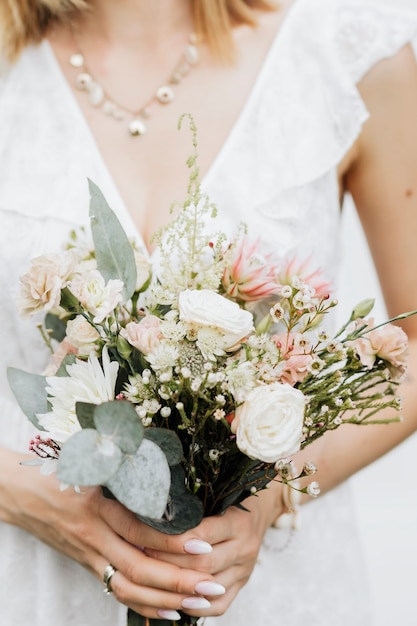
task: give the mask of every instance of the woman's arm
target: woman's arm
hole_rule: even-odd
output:
[[[371,115],[352,153],[354,157],[345,176],[346,189],[352,193],[365,229],[381,282],[389,314],[394,316],[417,308],[417,66],[411,47],[406,47],[394,57],[381,62],[372,69],[362,81],[360,90]],[[271,489],[251,498],[245,503],[251,515],[231,507],[222,518],[206,518],[196,531],[215,547],[210,556],[187,557],[154,551],[149,551],[153,556],[166,559],[181,566],[198,568],[211,573],[227,588],[227,594],[213,601],[210,609],[199,614],[222,614],[247,580],[256,562],[257,553],[264,533],[276,515],[282,512],[281,485],[274,484]],[[403,422],[378,426],[344,425],[336,431],[332,431],[297,455],[296,462],[300,468],[305,460],[314,461],[319,471],[314,478],[319,481],[322,492],[328,491],[393,448],[417,429],[417,315],[405,321],[402,325],[409,337],[410,352],[408,373],[401,385],[399,392],[403,398]],[[385,417],[393,417],[386,412]]]
[[[357,146],[356,157],[345,177],[346,187],[352,194],[368,240],[390,316],[417,309],[417,67],[412,49],[407,46],[399,54],[376,65],[363,80],[359,87],[371,116],[365,124]],[[319,470],[318,479],[323,490],[327,490],[384,454],[417,430],[417,316],[413,316],[401,323],[409,338],[409,370],[398,391],[403,399],[403,423],[368,427],[345,426],[327,436],[317,458]]]
[[[161,616],[158,611],[179,609],[186,598],[195,601],[197,592],[207,595],[223,592],[218,585],[213,586],[214,578],[208,573],[202,573],[152,559],[137,547],[145,537],[149,544],[160,550],[165,550],[167,536],[152,530],[137,520],[135,516],[116,501],[104,498],[99,488],[87,488],[81,496],[71,488],[60,492],[58,479],[54,476],[41,476],[39,468],[20,465],[25,456],[2,448],[0,452],[0,521],[19,526],[55,549],[78,562],[101,580],[106,566],[110,563],[118,570],[111,580],[111,585],[117,600],[146,616],[156,618]],[[184,554],[186,550],[211,549],[206,545],[197,542],[200,538],[198,532],[191,532],[185,537],[177,537],[172,540],[173,549]],[[194,544],[185,544],[192,539]],[[143,528],[147,532],[142,535]]]

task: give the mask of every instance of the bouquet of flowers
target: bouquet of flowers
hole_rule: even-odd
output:
[[[44,313],[40,328],[53,357],[45,376],[9,368],[9,382],[22,410],[41,432],[30,444],[45,472],[55,471],[63,485],[84,486],[101,485],[106,495],[116,498],[146,523],[165,533],[180,533],[198,524],[204,515],[218,514],[268,486],[274,478],[290,484],[294,477],[288,458],[327,432],[345,423],[368,424],[377,422],[376,413],[388,407],[401,408],[395,391],[406,364],[407,342],[404,332],[396,325],[375,326],[372,319],[365,319],[372,307],[372,301],[361,302],[341,330],[331,336],[324,327],[327,314],[336,304],[321,273],[294,259],[282,266],[261,251],[241,226],[231,241],[221,232],[209,232],[217,211],[200,188],[196,150],[188,163],[191,171],[188,195],[176,218],[156,236],[157,252],[153,260],[130,241],[98,188],[90,181],[92,246],[83,233],[71,233],[66,251],[36,258],[21,280],[20,308],[24,314]],[[144,619],[129,611],[129,624],[169,623]],[[195,624],[197,619],[184,615],[180,624]],[[317,496],[318,484],[313,482],[305,490]],[[311,464],[304,467],[300,477],[315,472]]]

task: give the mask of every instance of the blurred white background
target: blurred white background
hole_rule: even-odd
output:
[[[359,523],[371,585],[374,626],[415,626],[417,622],[415,599],[417,587],[417,434],[376,463],[356,475],[352,480],[356,517]],[[348,294],[341,303],[347,314],[353,304],[366,297],[376,297],[378,304],[374,316],[381,320],[386,318],[378,282],[360,225],[352,205],[346,207],[343,239],[345,264],[342,270],[342,293]],[[374,0],[394,6],[404,6],[417,10],[417,0]]]

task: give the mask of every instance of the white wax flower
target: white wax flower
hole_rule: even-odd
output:
[[[251,313],[240,308],[241,307],[237,304],[213,291],[204,289],[202,290],[186,290],[180,293],[179,298],[179,303],[180,319],[188,323],[201,328],[211,328],[220,332],[222,336],[221,348],[227,351],[232,349],[236,346],[254,330],[253,323],[253,317]]]
[[[275,383],[269,385],[259,386],[250,391],[244,403],[237,408],[235,418],[232,424],[232,429],[236,434],[238,448],[250,458],[272,463],[289,456],[299,450],[301,441],[305,406],[305,396],[301,391],[287,384]]]

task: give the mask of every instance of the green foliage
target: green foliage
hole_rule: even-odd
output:
[[[104,482],[117,499],[129,509],[139,515],[152,518],[161,518],[164,513],[168,498],[170,486],[170,472],[168,463],[162,450],[154,443],[145,438],[134,455],[124,455],[123,460],[116,473]]]
[[[73,354],[67,354],[62,361],[55,375],[58,376],[68,376],[67,367],[68,366],[74,364],[76,361],[76,356]]]
[[[157,444],[163,451],[167,459],[169,465],[175,465],[181,462],[183,458],[183,451],[181,442],[175,432],[161,428],[147,428],[144,434],[145,438]]]
[[[168,504],[166,510],[165,515],[163,519],[153,519],[138,515],[141,520],[152,527],[166,534],[180,534],[198,525],[203,517],[203,505],[199,498],[187,491],[185,483],[185,472],[181,465],[175,465],[171,467],[171,485]]]
[[[46,388],[46,378],[40,375],[32,374],[16,368],[8,367],[7,374],[9,385],[22,411],[38,430],[45,431],[35,415],[47,413],[49,409]]]
[[[102,485],[114,475],[124,459],[121,451],[109,437],[103,436],[94,429],[84,429],[71,436],[65,443],[60,452],[57,475],[60,480],[71,485],[87,486]]]
[[[66,334],[66,322],[55,315],[47,313],[45,317],[44,324],[47,331],[51,338],[52,338],[59,342],[65,338]]]
[[[90,203],[90,213],[91,227],[98,269],[106,281],[113,279],[120,279],[124,282],[123,296],[125,301],[129,300],[135,291],[136,283],[136,264],[133,249],[115,213],[112,211],[99,188],[90,180],[89,185],[91,198]]]
[[[99,433],[107,436],[126,454],[134,454],[139,447],[143,438],[144,430],[143,426],[133,406],[128,402],[120,400],[108,402],[96,406],[93,413],[94,423]]]
[[[97,405],[83,402],[76,402],[76,412],[77,418],[80,424],[83,429],[95,429],[94,418],[94,411]]]

